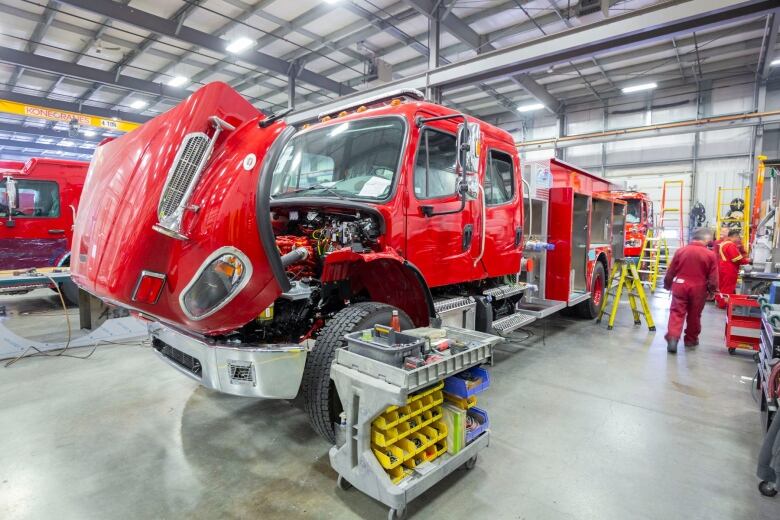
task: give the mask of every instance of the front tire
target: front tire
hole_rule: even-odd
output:
[[[335,445],[335,434],[334,425],[343,409],[335,385],[330,377],[330,368],[335,357],[336,350],[346,346],[345,334],[370,328],[377,324],[390,325],[393,310],[398,311],[402,330],[414,327],[410,318],[405,312],[390,305],[376,302],[361,302],[349,306],[336,313],[324,326],[317,339],[314,347],[307,357],[303,378],[303,404],[311,425],[316,432],[331,443]]]
[[[593,319],[597,318],[603,298],[606,296],[605,271],[601,262],[597,261],[593,270],[591,284],[591,298],[577,305],[577,310],[580,317],[587,319]]]

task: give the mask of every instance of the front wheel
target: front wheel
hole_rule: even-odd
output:
[[[597,261],[594,266],[590,288],[591,290],[591,298],[578,304],[577,308],[579,316],[586,319],[593,319],[597,318],[603,299],[606,295],[605,272],[604,268],[601,262]]]
[[[408,329],[414,326],[408,315],[403,311],[387,304],[375,302],[361,302],[346,307],[334,315],[324,326],[317,339],[314,347],[307,357],[303,377],[303,404],[311,425],[316,432],[335,445],[335,434],[334,425],[343,409],[334,383],[330,378],[330,368],[335,356],[336,350],[346,346],[344,335],[352,332],[371,328],[376,324],[390,325],[393,310],[398,311],[401,328]]]

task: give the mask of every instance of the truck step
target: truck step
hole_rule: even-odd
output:
[[[439,300],[434,302],[434,307],[437,313],[437,314],[449,312],[468,308],[474,305],[474,299],[471,297],[455,297],[450,299]]]
[[[494,299],[498,300],[507,298],[521,293],[525,291],[528,285],[524,283],[517,283],[515,284],[507,284],[484,290],[483,295],[492,297]]]
[[[492,326],[496,333],[500,335],[505,335],[517,329],[528,325],[535,321],[537,317],[520,312],[517,312],[513,314],[497,320],[493,321]]]

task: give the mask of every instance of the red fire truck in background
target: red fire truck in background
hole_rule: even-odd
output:
[[[627,258],[639,257],[648,231],[653,227],[653,203],[648,194],[643,192],[631,191],[620,191],[615,194],[617,198],[626,202],[625,238],[624,253]]]
[[[276,116],[261,113],[225,83],[212,83],[199,89],[178,106],[96,150],[74,232],[71,268],[76,284],[107,302],[127,308],[149,321],[154,350],[171,365],[207,387],[235,395],[291,399],[300,391],[313,428],[331,441],[341,405],[330,377],[330,364],[346,333],[388,322],[396,310],[403,328],[443,323],[506,335],[553,308],[575,307],[590,318],[604,291],[604,278],[614,256],[613,245],[622,246],[624,204],[609,197],[609,183],[564,163],[553,162],[547,176],[523,180],[515,144],[507,132],[442,106],[425,102],[417,91],[403,91],[321,115],[319,123],[296,130]],[[535,188],[524,197],[523,183]],[[524,247],[531,260],[523,260]]]
[[[85,162],[43,158],[33,158],[24,163],[8,161],[2,164],[7,168],[0,168],[0,270],[15,270],[33,268],[65,266],[69,265],[73,225],[89,164]],[[77,289],[73,283],[63,283],[62,287],[68,300],[75,303],[77,299]],[[29,289],[13,287],[14,292],[23,292]]]

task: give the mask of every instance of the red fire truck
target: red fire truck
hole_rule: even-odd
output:
[[[96,150],[74,231],[72,273],[77,284],[104,300],[129,309],[149,321],[155,351],[170,364],[207,387],[235,395],[290,399],[300,391],[313,427],[331,441],[341,405],[329,376],[331,362],[346,333],[387,322],[397,310],[403,328],[442,322],[504,335],[535,319],[534,310],[522,309],[525,289],[540,290],[520,273],[526,235],[538,230],[524,229],[524,205],[533,212],[536,199],[524,199],[518,154],[509,133],[439,105],[427,103],[417,91],[406,91],[321,115],[319,123],[296,130],[276,116],[265,116],[226,84],[212,82],[176,107]],[[570,305],[586,305],[583,314],[591,316],[590,291],[595,288],[594,302],[602,298],[604,273],[612,259],[608,236],[590,236],[592,227],[611,231],[612,217],[623,206],[602,195],[609,184],[573,167],[554,169],[549,194],[551,231],[544,230],[548,282],[543,295]],[[596,200],[610,206],[595,218]]]
[[[625,238],[624,253],[627,258],[639,257],[648,231],[653,227],[653,203],[648,194],[643,192],[631,191],[620,191],[615,194],[617,198],[626,202]]]
[[[47,158],[34,158],[24,163],[6,163],[10,168],[0,169],[0,270],[12,270],[69,265],[73,225],[89,163]],[[77,288],[71,283],[62,284],[66,297],[74,303],[77,299]],[[13,292],[26,291],[23,287]]]

